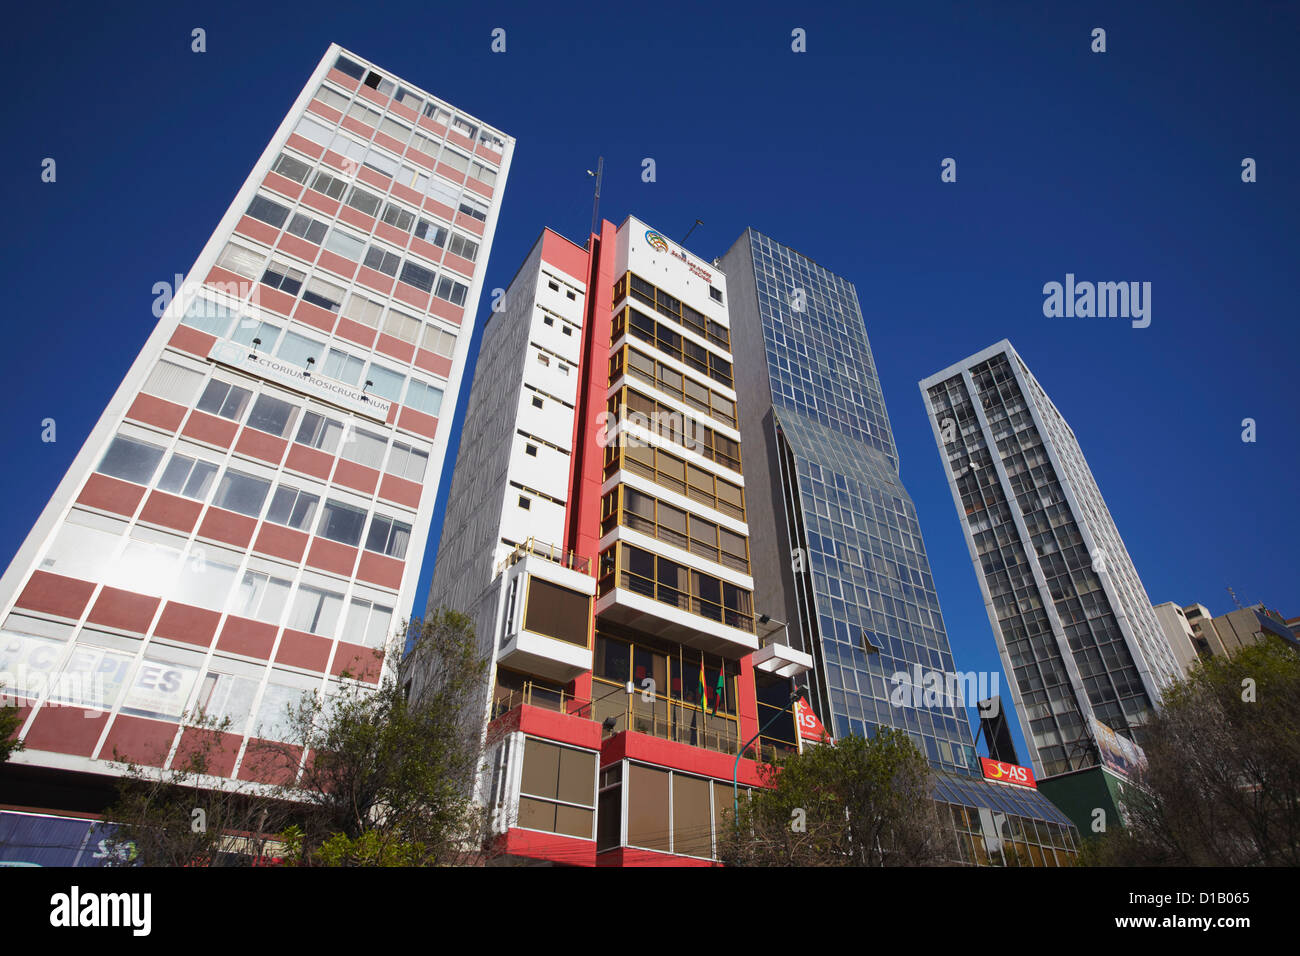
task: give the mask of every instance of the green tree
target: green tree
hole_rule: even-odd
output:
[[[832,745],[815,746],[762,770],[764,787],[742,797],[735,826],[725,827],[718,854],[725,865],[772,866],[909,866],[944,864],[956,858],[949,828],[944,826],[932,797],[934,782],[929,763],[904,731],[880,728],[872,739],[852,735]]]
[[[12,754],[22,750],[25,745],[16,737],[22,723],[22,717],[17,707],[7,706],[0,706],[0,763],[6,762]],[[3,687],[0,687],[0,699],[3,699]]]
[[[470,619],[445,609],[427,620],[412,619],[406,630],[414,643],[405,668],[419,671],[421,692],[413,696],[393,675],[386,675],[377,690],[351,681],[332,699],[306,698],[290,718],[290,743],[272,746],[262,755],[288,776],[296,769],[302,752],[310,754],[294,782],[277,787],[277,796],[298,802],[301,833],[294,862],[307,865],[471,865],[484,861],[488,842],[485,812],[473,798],[483,759],[482,700],[486,685],[487,660],[480,653]]]
[[[1216,657],[1200,663],[1188,677],[1165,691],[1160,712],[1146,725],[1143,743],[1148,768],[1121,801],[1126,825],[1085,843],[1080,858],[1081,865],[1200,866],[1300,865],[1300,654],[1276,640],[1246,647],[1231,657]]]
[[[422,693],[411,697],[393,673],[384,674],[377,687],[344,675],[337,692],[325,697],[310,693],[284,714],[288,729],[282,742],[249,741],[242,766],[264,783],[220,779],[209,771],[226,740],[224,724],[212,724],[202,714],[187,722],[203,731],[180,763],[165,771],[117,758],[125,767],[117,801],[104,815],[118,825],[118,858],[141,865],[224,865],[277,856],[294,865],[470,865],[483,862],[490,852],[485,813],[474,800],[474,788],[483,763],[482,708],[487,662],[479,653],[471,622],[465,616],[444,610],[427,620],[412,619],[404,629],[415,644],[409,661],[419,662]]]

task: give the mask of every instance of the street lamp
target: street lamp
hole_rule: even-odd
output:
[[[733,770],[733,818],[738,828],[738,773],[739,761],[747,748],[765,732],[773,723],[798,701],[801,695],[801,690],[796,686],[792,691],[788,702],[769,719],[749,741],[741,748],[736,757]]]

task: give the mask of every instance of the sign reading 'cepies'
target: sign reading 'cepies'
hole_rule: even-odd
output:
[[[1036,783],[1033,773],[1030,768],[980,757],[984,778],[996,782],[1036,789]]]

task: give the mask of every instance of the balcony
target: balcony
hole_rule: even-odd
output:
[[[758,649],[750,591],[628,544],[622,541],[604,552],[596,606],[597,616],[676,643],[729,658],[742,657]]]
[[[505,604],[499,635],[499,662],[512,670],[561,683],[571,680],[592,668],[591,633],[591,601],[597,583],[587,572],[589,561],[529,539],[500,564],[505,580],[501,583]]]

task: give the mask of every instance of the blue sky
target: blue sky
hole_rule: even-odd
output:
[[[1007,336],[1072,424],[1152,601],[1204,602],[1217,614],[1233,607],[1228,592],[1298,615],[1296,475],[1300,452],[1295,376],[1297,231],[1297,69],[1291,47],[1300,22],[1294,4],[1145,4],[909,3],[897,7],[799,4],[482,5],[460,12],[417,2],[361,6],[322,1],[309,6],[234,3],[164,6],[23,5],[12,11],[2,40],[12,85],[3,107],[9,147],[0,154],[9,226],[3,233],[10,410],[0,423],[8,456],[0,551],[14,553],[153,326],[152,285],[188,268],[329,42],[338,42],[515,136],[518,142],[486,285],[505,286],[543,225],[582,241],[591,216],[588,170],[605,155],[604,215],[617,222],[631,212],[677,240],[700,218],[689,248],[708,259],[722,254],[749,224],[856,282],[901,456],[902,477],[915,499],[959,669],[999,669],[989,625],[917,388],[917,380]],[[1152,325],[1138,330],[1122,319],[1044,318],[1042,285],[1071,273],[1089,280],[1152,283]],[[1258,160],[1258,183],[1241,183],[1242,157]],[[190,53],[191,28],[207,30],[207,53]],[[57,159],[57,183],[40,182],[41,159]],[[1107,52],[1089,52],[1092,28],[1107,30]],[[957,183],[939,181],[944,157],[957,160]],[[40,422],[55,418],[59,441],[42,444]],[[490,52],[493,28],[506,29],[506,53]],[[807,53],[790,51],[794,28],[807,30]],[[656,160],[657,182],[641,182],[643,158]],[[1257,442],[1240,440],[1246,417],[1257,421]]]

